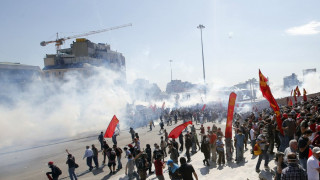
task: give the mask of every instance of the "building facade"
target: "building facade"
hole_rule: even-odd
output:
[[[43,70],[46,78],[49,79],[64,79],[65,73],[72,71],[76,71],[85,76],[90,76],[93,72],[93,67],[104,67],[107,69],[120,73],[120,78],[122,81],[126,81],[126,69],[125,58],[121,53],[114,51],[110,49],[110,45],[101,43],[96,44],[84,38],[79,39],[75,39],[77,40],[71,44],[69,48],[59,50],[58,54],[47,54],[44,60],[44,66]]]

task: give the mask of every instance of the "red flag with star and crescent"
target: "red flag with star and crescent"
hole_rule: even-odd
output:
[[[259,79],[260,89],[262,93],[263,97],[264,97],[269,101],[270,105],[270,106],[274,111],[276,115],[277,123],[279,131],[283,134],[282,123],[280,111],[280,109],[278,105],[271,92],[271,90],[268,84],[267,85],[268,80],[261,72],[259,68]]]
[[[232,92],[229,97],[228,111],[227,118],[225,133],[225,138],[232,138],[232,123],[234,110],[236,98],[238,96],[233,92]]]

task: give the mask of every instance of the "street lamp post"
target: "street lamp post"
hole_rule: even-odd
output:
[[[171,67],[172,60],[169,60],[170,64],[171,72],[171,83],[172,81],[172,65]]]
[[[204,25],[200,24],[200,25],[196,27],[199,29],[200,29],[201,35],[201,40],[202,54],[203,69],[203,74],[204,82],[205,84],[205,70],[204,59],[203,44],[202,33],[202,29],[206,28],[205,27]]]

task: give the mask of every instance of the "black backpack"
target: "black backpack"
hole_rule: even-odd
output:
[[[57,175],[61,175],[62,173],[61,169],[59,167],[55,166],[54,168],[55,170],[53,171],[55,171]]]
[[[143,158],[139,158],[136,163],[137,169],[141,170],[145,169],[145,163]]]

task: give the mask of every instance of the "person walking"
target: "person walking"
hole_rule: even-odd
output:
[[[187,163],[185,157],[181,157],[180,159],[180,163],[181,165],[179,169],[179,174],[181,174],[183,180],[193,180],[192,174],[196,180],[198,180],[198,178],[197,174],[194,169],[192,165],[188,164]]]
[[[155,170],[156,178],[157,176],[158,180],[165,180],[164,176],[163,175],[163,170],[165,167],[165,163],[161,160],[162,158],[162,156],[158,154],[157,154],[155,158],[154,157],[155,161],[154,162]]]
[[[128,157],[128,161],[126,165],[125,172],[126,176],[127,174],[129,178],[129,180],[132,180],[134,178],[137,180],[139,180],[139,176],[135,170],[135,158],[131,155],[133,154],[129,154]]]
[[[51,160],[49,163],[48,161],[48,166],[51,170],[51,172],[47,172],[46,174],[49,180],[58,180],[59,176],[63,173],[62,172],[59,167],[58,167],[55,165],[54,164]]]
[[[192,146],[192,142],[191,137],[189,133],[188,132],[185,136],[185,140],[186,154],[188,160],[186,161],[190,162],[191,161],[190,156],[190,149]]]
[[[148,169],[146,170],[149,170],[149,175],[153,174],[154,172],[152,170],[152,161],[151,163],[152,159],[152,151],[150,145],[151,144],[146,144],[146,148],[145,151],[147,155],[147,161],[149,165]]]
[[[104,138],[103,133],[102,131],[98,137],[98,139],[100,143],[101,147],[101,152],[103,149],[103,142]]]
[[[178,150],[171,144],[169,144],[169,149],[168,154],[170,154],[170,159],[173,160],[174,163],[178,164],[178,160],[179,154]]]
[[[177,163],[174,163],[174,161],[170,159],[167,162],[169,174],[171,180],[181,180],[182,178],[180,174],[179,173],[179,167]]]
[[[93,152],[88,145],[87,147],[86,145],[86,150],[84,155],[83,158],[84,160],[86,157],[86,161],[89,168],[89,171],[92,171],[93,168],[92,163],[93,156]]]
[[[72,154],[69,153],[68,150],[66,150],[68,154],[66,164],[68,164],[68,168],[69,176],[71,180],[77,180],[77,177],[75,173],[75,168],[79,167],[78,166],[75,161],[74,155],[73,157]]]
[[[210,148],[209,141],[207,137],[207,135],[204,135],[202,139],[201,146],[201,151],[204,155],[204,157],[203,164],[209,166],[210,166],[209,162],[210,158]]]
[[[94,146],[96,145],[92,144],[93,157],[93,161],[95,165],[95,168],[98,169],[99,168],[98,155],[98,149]]]
[[[183,138],[182,131],[179,136],[179,139],[180,147],[179,149],[182,153],[184,144]]]
[[[163,140],[163,136],[161,136],[160,147],[164,154],[164,157],[167,157],[166,146],[167,148],[167,142]]]
[[[129,133],[131,134],[132,142],[134,142],[135,134],[135,132],[131,126],[130,129]]]
[[[269,161],[269,156],[267,152],[268,148],[268,143],[266,139],[266,138],[263,133],[261,134],[257,137],[256,143],[259,144],[260,147],[262,152],[259,156],[258,159],[256,166],[256,172],[260,172],[260,165],[262,161],[263,157],[265,161],[264,165],[265,169],[269,169],[268,165]]]
[[[121,157],[123,152],[121,148],[117,147],[117,145],[113,145],[113,150],[115,151],[118,165],[117,170],[123,169],[122,168]]]
[[[104,165],[106,161],[107,151],[109,148],[109,146],[105,140],[104,139],[103,146],[103,151],[102,152],[104,159],[102,164]]]
[[[109,175],[114,174],[115,174],[116,158],[116,152],[113,150],[115,149],[109,148],[107,151],[108,162],[108,166],[110,171]]]

